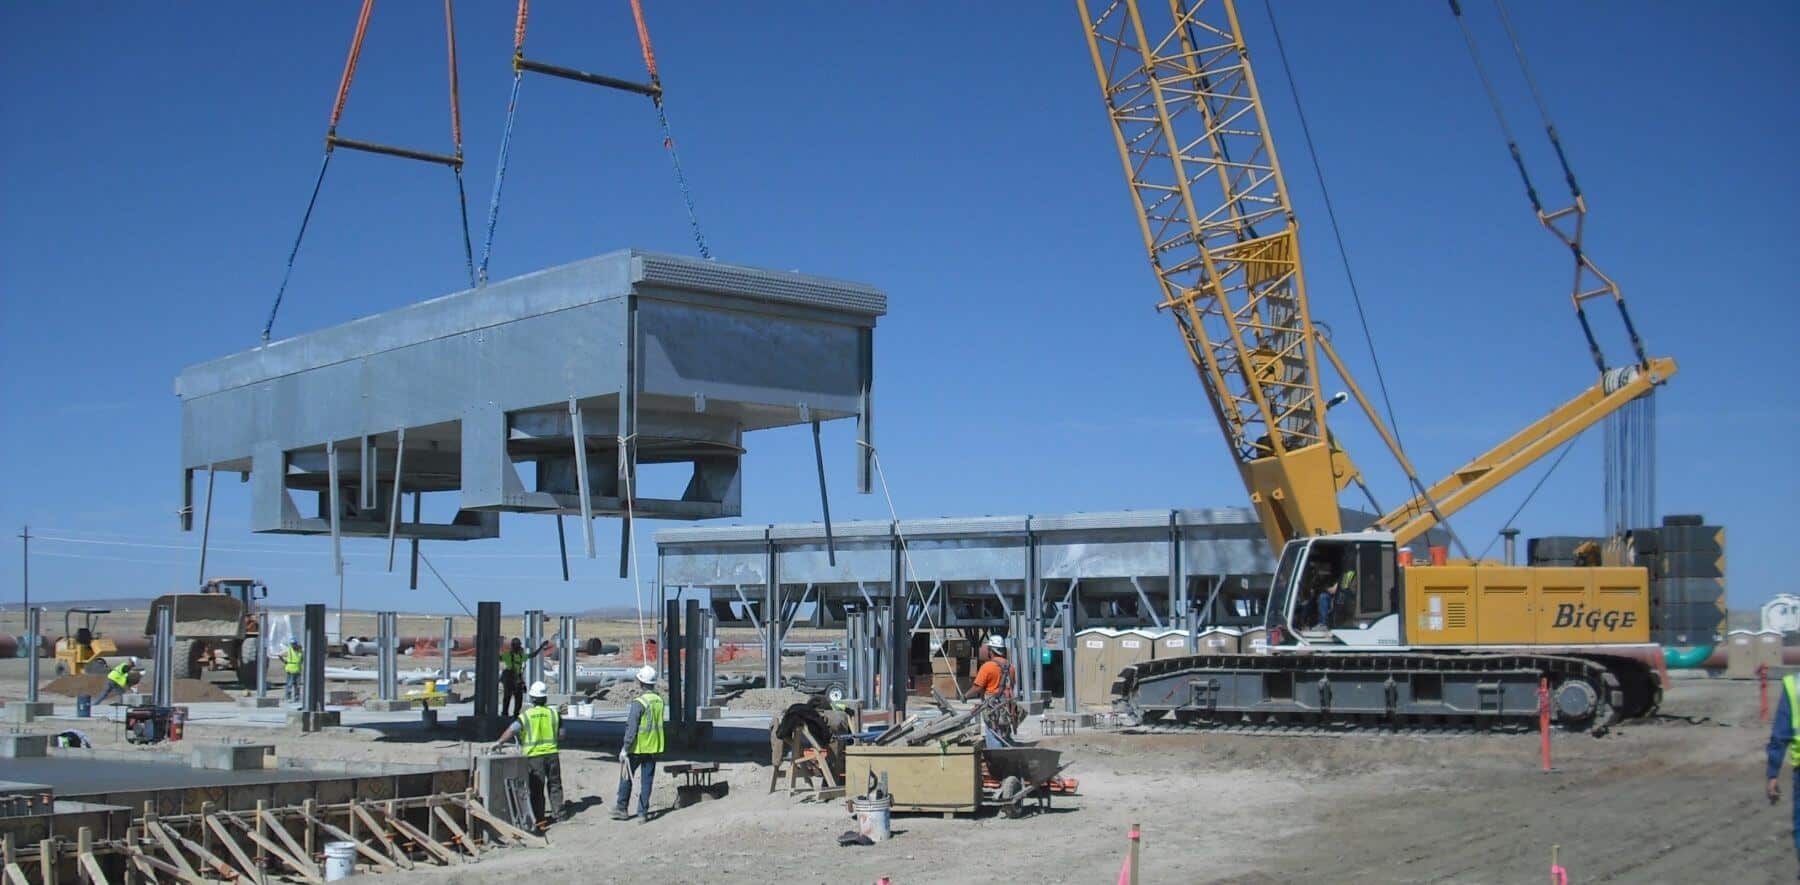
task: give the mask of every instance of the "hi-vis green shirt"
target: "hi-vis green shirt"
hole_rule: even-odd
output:
[[[302,650],[290,646],[281,653],[285,672],[289,674],[297,674],[301,672]]]
[[[108,680],[120,688],[126,688],[128,683],[128,675],[132,667],[128,661],[120,664],[109,672],[107,676]]]
[[[632,755],[660,755],[665,749],[664,723],[665,701],[653,691],[646,691],[637,698],[635,702],[641,705],[641,713],[636,723],[631,724],[635,729],[635,736],[629,751]]]
[[[557,734],[560,726],[560,716],[553,707],[534,704],[523,711],[518,718],[520,729],[519,737],[524,756],[529,757],[558,753]]]

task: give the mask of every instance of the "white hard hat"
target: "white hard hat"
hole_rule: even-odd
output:
[[[129,659],[129,662],[132,667],[136,667],[139,663],[139,659],[135,656],[131,656]]]
[[[986,640],[986,646],[990,649],[998,651],[1005,651],[1007,647],[1004,638],[996,634],[990,634]]]
[[[654,685],[657,678],[657,671],[653,666],[645,665],[637,670],[635,674],[636,681],[645,685]]]
[[[542,681],[538,681],[531,684],[528,691],[528,695],[533,698],[543,698],[547,697],[547,687]]]

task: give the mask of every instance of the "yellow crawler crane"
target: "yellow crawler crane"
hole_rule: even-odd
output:
[[[1412,564],[1409,548],[1453,514],[1580,433],[1666,382],[1677,370],[1672,359],[1646,357],[1615,284],[1593,267],[1578,243],[1585,206],[1568,175],[1575,202],[1569,209],[1537,214],[1576,254],[1575,306],[1600,371],[1594,384],[1438,482],[1427,486],[1309,312],[1298,227],[1233,2],[1229,0],[1076,0],[1149,259],[1160,287],[1160,306],[1175,322],[1279,564],[1265,602],[1266,651],[1151,661],[1121,672],[1114,694],[1147,721],[1188,724],[1424,727],[1512,727],[1536,720],[1540,679],[1549,686],[1554,717],[1569,727],[1601,729],[1621,719],[1648,715],[1660,701],[1659,647],[1649,642],[1648,573],[1639,567],[1535,568],[1449,558],[1435,546],[1427,563]],[[1327,428],[1327,408],[1350,399],[1359,405],[1411,482],[1410,498],[1357,532],[1343,530],[1338,495],[1353,484],[1370,493],[1361,473]],[[1592,298],[1611,298],[1630,332],[1635,359],[1619,368],[1606,366],[1582,308]],[[1328,399],[1320,393],[1321,360],[1328,362],[1347,390]]]

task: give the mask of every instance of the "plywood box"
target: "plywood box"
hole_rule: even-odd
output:
[[[972,812],[978,809],[980,801],[980,763],[977,748],[966,746],[924,746],[920,747],[853,745],[846,749],[845,784],[858,794],[869,781],[872,772],[877,778],[885,772],[893,799],[892,810],[899,812]]]

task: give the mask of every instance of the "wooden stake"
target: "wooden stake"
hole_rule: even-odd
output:
[[[311,855],[303,849],[280,821],[266,811],[261,811],[258,816],[266,818],[268,825],[289,851],[298,864],[291,864],[296,870],[308,874],[310,878],[323,882],[321,871],[311,860]]]
[[[409,870],[414,868],[412,861],[394,842],[389,836],[384,828],[380,826],[371,814],[359,804],[353,803],[351,807],[354,816],[364,824],[376,838],[387,850],[391,858],[403,868]]]
[[[315,814],[315,799],[307,798],[302,803],[301,812],[306,824],[304,831],[304,848],[305,856],[312,857],[317,849],[316,841]]]
[[[203,819],[208,830],[218,837],[221,843],[237,862],[240,868],[251,881],[261,883],[264,878],[260,867],[244,850],[214,814],[207,814]]]
[[[473,841],[465,830],[459,825],[441,805],[435,803],[431,806],[434,816],[442,821],[446,828],[450,830],[456,839],[460,841],[462,847],[473,857],[480,855]]]
[[[57,853],[54,839],[44,839],[39,842],[39,858],[40,874],[43,885],[57,885]]]

